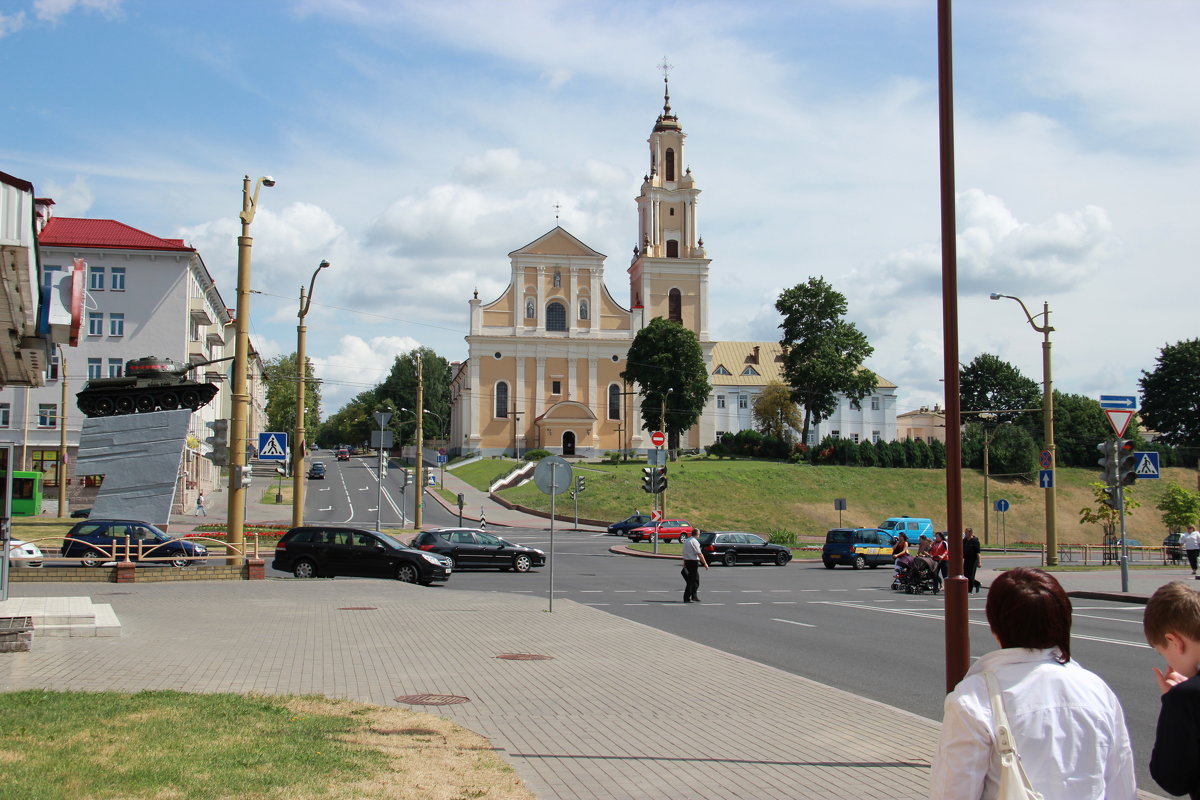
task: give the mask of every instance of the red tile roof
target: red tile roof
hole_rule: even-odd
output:
[[[95,248],[138,249],[180,251],[191,251],[195,249],[185,245],[182,239],[163,239],[114,220],[51,217],[39,235],[39,245],[44,246],[69,246]]]

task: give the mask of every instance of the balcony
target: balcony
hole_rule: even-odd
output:
[[[189,314],[193,321],[201,325],[213,325],[214,321],[209,312],[208,305],[204,297],[191,297],[189,300]]]

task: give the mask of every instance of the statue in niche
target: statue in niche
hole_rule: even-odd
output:
[[[556,270],[553,275],[552,283],[553,287],[557,288],[561,287],[561,275],[560,271]]]
[[[586,300],[581,300],[579,310],[579,318],[582,320],[588,320],[588,304]]]
[[[527,319],[531,319],[535,318],[535,304],[533,298],[528,298],[526,302],[525,315]]]

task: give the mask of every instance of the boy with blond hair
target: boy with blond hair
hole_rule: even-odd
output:
[[[1160,587],[1151,597],[1144,612],[1143,624],[1146,640],[1166,660],[1166,669],[1153,669],[1162,695],[1155,742],[1149,766],[1151,775],[1164,790],[1175,796],[1187,794],[1194,800],[1200,800],[1200,652],[1200,594],[1182,582],[1176,581]]]

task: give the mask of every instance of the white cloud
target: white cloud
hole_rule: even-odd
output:
[[[25,21],[25,13],[22,11],[11,14],[6,14],[0,13],[0,39],[19,31],[24,27]]]
[[[378,336],[365,340],[355,335],[344,335],[339,338],[337,351],[320,359],[313,358],[315,374],[322,380],[322,419],[326,418],[338,410],[358,394],[373,387],[387,377],[397,356],[419,347],[421,343],[410,337]]]
[[[63,185],[53,180],[49,180],[38,190],[55,201],[54,211],[56,215],[65,217],[84,216],[90,211],[93,206],[95,199],[90,180],[80,175],[76,175],[70,184]]]
[[[33,7],[35,13],[39,19],[53,23],[57,22],[63,17],[78,8],[87,11],[100,13],[111,17],[117,15],[120,11],[123,0],[34,0]]]

